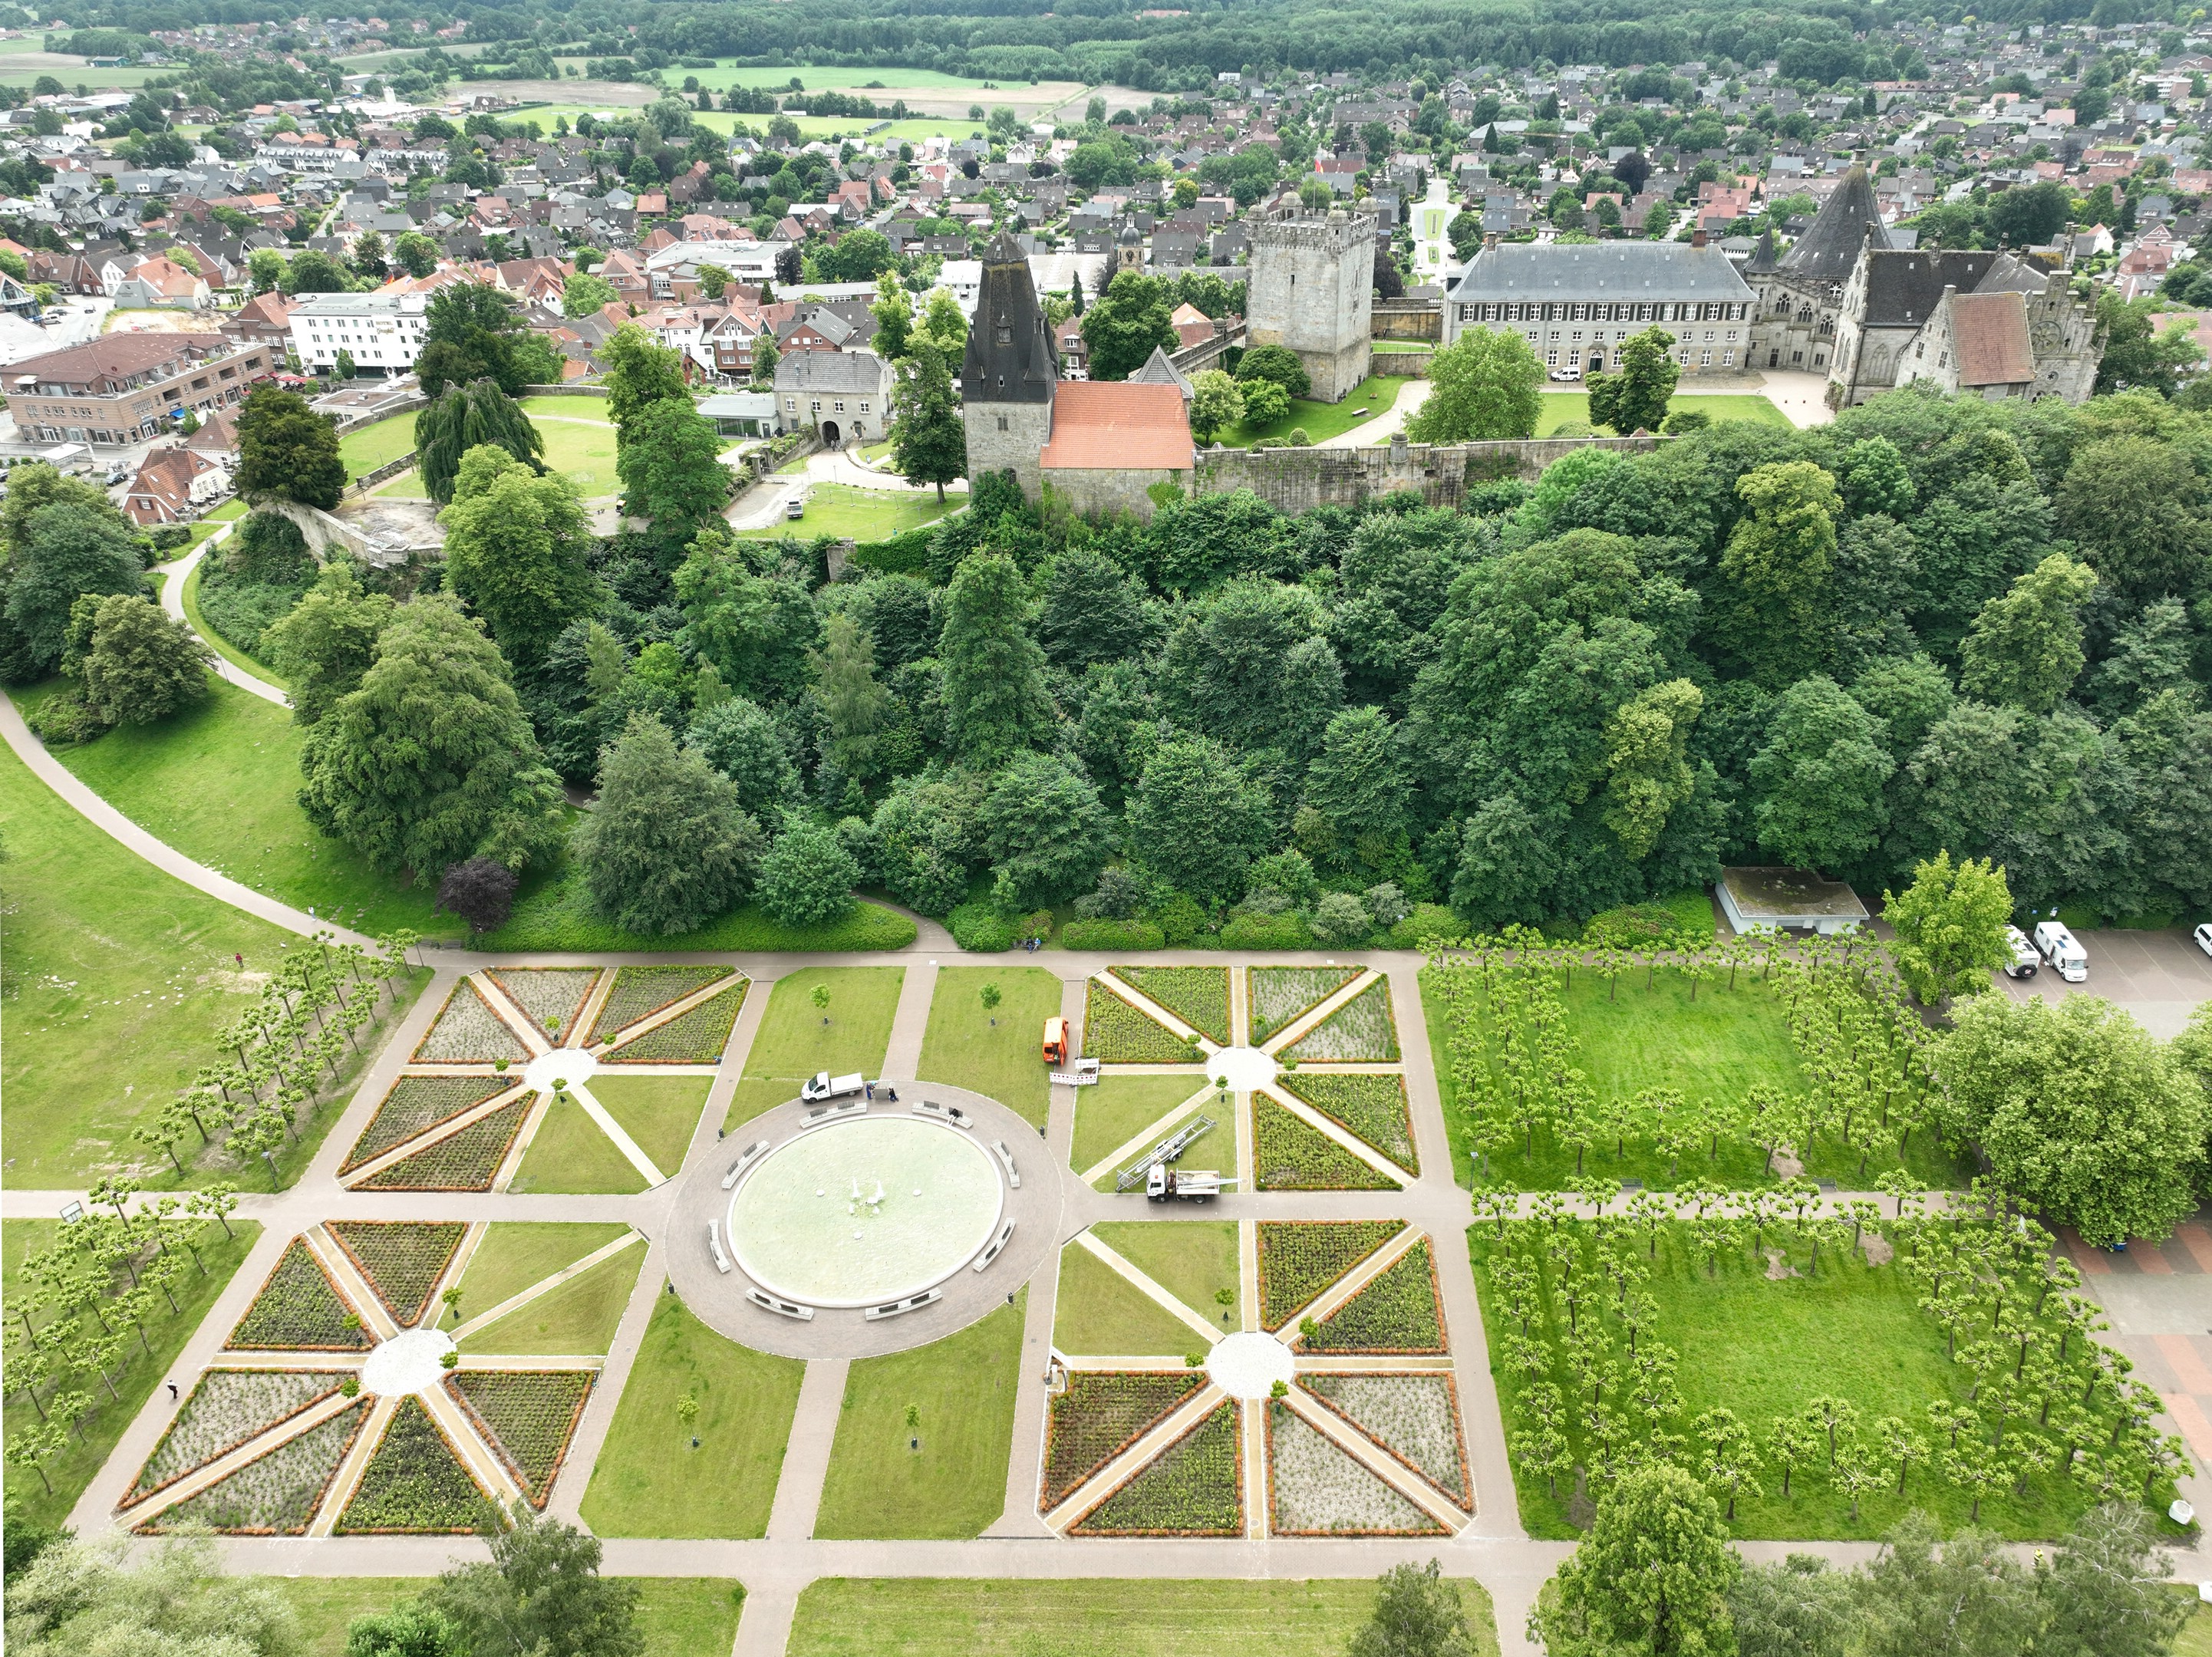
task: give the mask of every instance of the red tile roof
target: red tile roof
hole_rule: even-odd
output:
[[[1966,387],[2027,383],[2034,379],[2034,361],[2023,296],[2017,292],[1952,295],[1952,329],[1960,365],[1960,385]]]
[[[1190,470],[1194,465],[1193,445],[1182,393],[1175,385],[1067,380],[1056,385],[1051,440],[1042,452],[1041,464],[1045,470]]]

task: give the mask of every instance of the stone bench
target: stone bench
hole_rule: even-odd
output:
[[[806,1111],[804,1126],[811,1127],[866,1114],[870,1104],[864,1099],[854,1099],[839,1104],[817,1107]]]
[[[707,1228],[711,1253],[719,1272],[726,1274],[732,1269],[724,1248],[720,1232],[718,1220],[709,1219]]]
[[[971,1129],[974,1119],[957,1107],[940,1104],[934,1102],[922,1101],[908,1108],[911,1114],[933,1116],[963,1130]]]
[[[1003,1139],[994,1139],[993,1150],[1004,1167],[1012,1187],[1018,1190],[1021,1188],[1021,1181],[1012,1154]]]
[[[748,1289],[745,1297],[749,1302],[763,1309],[800,1320],[812,1320],[815,1315],[815,1308],[775,1297],[757,1288]]]
[[[864,1313],[864,1320],[870,1321],[879,1320],[902,1314],[940,1301],[943,1297],[942,1290],[932,1289],[895,1302],[868,1307]]]
[[[1008,1242],[1015,1229],[1016,1222],[1012,1218],[1007,1218],[1002,1223],[992,1241],[988,1244],[975,1261],[972,1269],[980,1274],[992,1265]]]
[[[738,1160],[729,1168],[721,1181],[721,1188],[726,1191],[730,1190],[742,1176],[750,1166],[767,1152],[770,1147],[770,1141],[761,1140],[748,1147]]]

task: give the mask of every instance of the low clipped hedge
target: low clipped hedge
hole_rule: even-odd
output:
[[[1162,928],[1152,920],[1096,919],[1072,920],[1061,926],[1060,938],[1062,948],[1080,950],[1152,950],[1165,947]]]
[[[1017,922],[988,903],[971,902],[955,907],[947,922],[957,943],[964,950],[971,952],[1002,952],[1012,949],[1017,938]]]
[[[1313,947],[1313,938],[1305,920],[1295,912],[1269,916],[1246,913],[1232,916],[1222,927],[1216,941],[1218,947],[1236,950],[1305,950]]]
[[[1416,904],[1412,913],[1391,929],[1391,940],[1399,949],[1417,949],[1425,939],[1449,939],[1466,937],[1468,928],[1448,906],[1425,902]]]
[[[884,540],[856,543],[848,558],[848,563],[884,573],[911,575],[927,579],[930,543],[937,526],[933,524],[900,533]]]
[[[788,926],[750,901],[692,932],[658,937],[627,932],[597,913],[580,872],[572,866],[558,878],[518,901],[507,923],[475,940],[477,946],[493,951],[576,953],[711,951],[717,952],[877,952],[902,949],[915,942],[918,929],[910,919],[881,905],[859,900],[839,919],[812,927]]]

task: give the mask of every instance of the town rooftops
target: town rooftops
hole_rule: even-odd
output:
[[[62,385],[92,394],[105,394],[148,377],[181,370],[186,364],[233,350],[234,343],[218,334],[147,331],[110,336],[12,364],[6,374],[7,384],[18,389],[30,383]]]
[[[1453,302],[1542,300],[1568,295],[1613,299],[1747,301],[1753,294],[1724,252],[1717,246],[1626,241],[1582,245],[1503,244],[1480,248],[1451,292]]]

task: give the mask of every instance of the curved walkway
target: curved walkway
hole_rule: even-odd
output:
[[[165,576],[161,591],[161,604],[165,612],[190,628],[214,653],[213,669],[227,682],[263,699],[283,707],[290,707],[289,695],[277,686],[249,672],[224,654],[221,646],[195,626],[184,608],[183,592],[186,581],[210,550],[225,542],[240,520],[234,520],[179,560],[156,567],[155,572]]]

